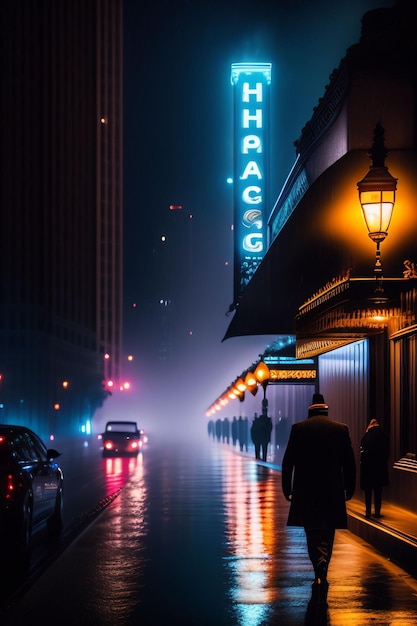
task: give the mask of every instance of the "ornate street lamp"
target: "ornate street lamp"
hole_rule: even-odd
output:
[[[266,391],[269,379],[270,379],[270,371],[267,365],[262,361],[260,361],[255,370],[254,374],[259,383],[262,385],[263,389],[262,414],[267,415],[268,405],[268,401],[266,397]]]
[[[395,201],[395,197],[398,179],[392,176],[385,165],[385,159],[388,153],[384,143],[384,130],[379,122],[374,130],[374,142],[368,154],[372,161],[369,171],[363,179],[357,183],[359,198],[369,236],[376,245],[376,257],[374,269],[374,274],[376,281],[376,292],[383,292],[382,280],[382,269],[380,247],[381,242],[387,237]]]

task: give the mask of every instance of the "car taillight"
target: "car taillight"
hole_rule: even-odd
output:
[[[109,450],[113,450],[114,447],[114,443],[110,440],[106,440],[103,445],[104,449]]]
[[[136,450],[139,446],[139,442],[137,441],[132,441],[130,445],[130,446],[132,450]]]
[[[15,490],[15,486],[12,474],[8,474],[7,478],[6,493],[6,499],[11,499],[14,491]]]

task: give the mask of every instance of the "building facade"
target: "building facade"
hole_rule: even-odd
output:
[[[417,487],[417,428],[416,424],[417,352],[416,284],[417,272],[417,212],[415,208],[417,189],[417,76],[416,19],[410,2],[396,2],[392,8],[372,10],[363,17],[361,40],[348,49],[296,144],[297,159],[274,207],[268,224],[270,245],[264,259],[244,293],[224,338],[248,334],[293,334],[296,339],[295,358],[317,357],[317,388],[329,403],[331,416],[349,425],[358,461],[360,440],[371,418],[378,418],[391,439],[390,485],[386,497],[395,503],[415,511]],[[378,169],[389,172],[396,185],[396,197],[391,221],[376,243],[367,230],[358,193],[365,175]]]
[[[0,9],[2,52],[1,126],[0,287],[0,323],[1,421],[23,423],[38,430],[44,437],[87,429],[95,410],[106,397],[104,382],[106,378],[120,379],[122,300],[122,4],[116,0],[88,0],[84,2],[5,0]]]

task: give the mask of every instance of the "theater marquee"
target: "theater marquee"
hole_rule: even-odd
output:
[[[244,289],[262,260],[266,250],[266,184],[268,165],[269,87],[271,80],[271,63],[236,63],[231,65],[231,81],[234,88],[234,305],[238,303]]]

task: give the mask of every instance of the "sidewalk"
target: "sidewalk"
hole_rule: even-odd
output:
[[[412,513],[405,509],[382,501],[382,517],[378,519],[373,517],[366,519],[364,501],[357,496],[347,503],[348,521],[348,528],[351,532],[365,541],[393,563],[417,579],[417,514]],[[280,472],[282,466],[273,462],[268,462],[264,464]],[[263,464],[261,460],[256,462]]]
[[[365,540],[390,560],[417,579],[417,514],[410,513],[409,511],[383,501],[382,508],[382,518],[378,519],[374,518],[366,519],[364,512],[364,501],[356,498],[347,503],[348,515],[348,527],[351,532]]]

